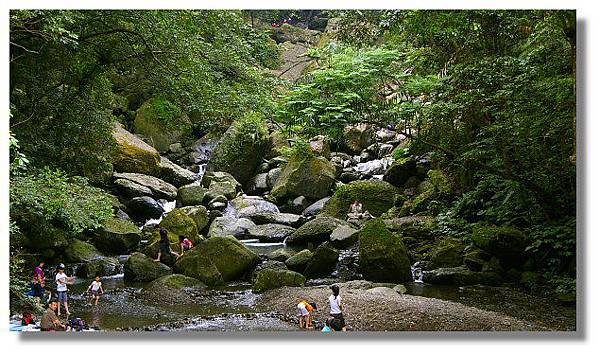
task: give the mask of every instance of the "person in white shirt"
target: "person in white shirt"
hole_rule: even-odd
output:
[[[95,305],[98,305],[99,299],[100,297],[104,292],[101,281],[100,280],[100,276],[96,276],[94,281],[92,282],[88,288],[88,292],[90,292],[92,296],[91,301],[95,301]]]
[[[69,279],[65,273],[64,268],[65,268],[63,264],[60,264],[58,268],[58,272],[56,275],[55,280],[57,285],[58,303],[58,309],[57,313],[60,317],[61,304],[63,304],[65,309],[66,314],[69,315],[70,313],[68,308],[67,293],[67,284],[69,281]]]
[[[341,325],[341,330],[346,332],[346,326],[344,317],[342,313],[342,303],[341,298],[339,294],[339,286],[334,284],[330,288],[332,291],[332,295],[329,296],[330,312],[331,317],[332,317],[340,322],[335,322]]]

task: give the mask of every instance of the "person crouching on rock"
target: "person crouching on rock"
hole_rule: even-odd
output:
[[[159,247],[159,251],[156,259],[154,260],[160,262],[161,260],[161,256],[163,255],[167,255],[167,256],[171,254],[175,256],[176,258],[180,255],[176,253],[171,250],[170,245],[170,241],[168,237],[168,233],[166,229],[161,227],[159,230],[160,236]]]
[[[179,257],[183,256],[184,253],[192,249],[194,246],[191,240],[190,240],[186,237],[180,234],[179,239],[181,253]]]
[[[299,320],[299,325],[301,329],[312,329],[311,313],[315,311],[317,307],[316,303],[303,300],[297,305]]]

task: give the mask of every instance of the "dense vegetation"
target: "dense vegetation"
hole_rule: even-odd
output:
[[[437,231],[476,244],[473,232],[491,227],[516,228],[526,234],[529,269],[543,272],[547,283],[564,295],[575,294],[576,141],[575,100],[575,15],[568,11],[365,11],[88,11],[18,10],[10,13],[11,186],[10,205],[12,254],[17,256],[21,249],[18,236],[34,224],[59,229],[71,237],[94,230],[112,216],[111,199],[104,191],[112,171],[115,143],[111,133],[116,121],[131,129],[136,113],[145,110],[144,102],[153,103],[147,109],[170,129],[191,124],[191,138],[196,139],[209,132],[223,133],[232,123],[241,135],[239,149],[279,128],[298,145],[280,151],[313,158],[306,140],[321,133],[340,148],[345,127],[361,122],[394,127],[408,136],[410,144],[394,150],[396,160],[428,154],[435,169],[429,170],[428,185],[415,199],[391,208],[390,215],[429,214],[437,218]],[[336,28],[307,53],[313,63],[305,75],[295,83],[284,83],[269,72],[282,64],[278,45],[270,38],[271,24],[287,18],[308,27],[324,30],[327,17],[335,17]],[[19,274],[20,259],[15,256],[10,273]],[[23,279],[11,289],[14,295],[22,293]]]

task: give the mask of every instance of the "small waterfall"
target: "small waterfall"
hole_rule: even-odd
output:
[[[417,283],[423,283],[423,278],[422,263],[423,262],[420,261],[416,262],[411,266],[411,270],[413,281]]]
[[[161,222],[164,217],[165,216],[176,207],[176,200],[170,201],[165,200],[163,199],[156,201],[160,204],[164,211],[160,218],[153,219],[155,218],[149,219],[139,228],[143,229],[144,226],[157,225]]]
[[[196,182],[201,182],[204,175],[206,171],[207,165],[207,163],[203,163],[198,165],[198,172],[196,175]]]

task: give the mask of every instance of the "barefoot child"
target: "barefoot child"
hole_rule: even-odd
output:
[[[94,301],[95,298],[95,305],[98,305],[100,295],[104,293],[102,286],[102,284],[99,276],[96,276],[95,279],[88,288],[88,292],[90,292],[92,296],[91,302],[92,301]]]
[[[299,325],[301,329],[308,329],[312,328],[312,325],[310,313],[316,311],[317,307],[316,303],[312,302],[310,304],[307,300],[303,300],[297,305],[299,320]]]
[[[64,264],[60,264],[55,279],[57,285],[56,288],[58,296],[58,311],[57,313],[60,317],[61,309],[61,304],[64,306],[66,314],[71,315],[68,308],[67,289],[67,284],[72,284],[74,281],[74,277],[68,277],[65,273],[65,268]]]
[[[330,306],[330,314],[333,319],[338,320],[342,330],[346,331],[345,319],[342,313],[342,303],[341,298],[339,294],[339,286],[334,284],[330,288],[332,292],[328,299]]]

